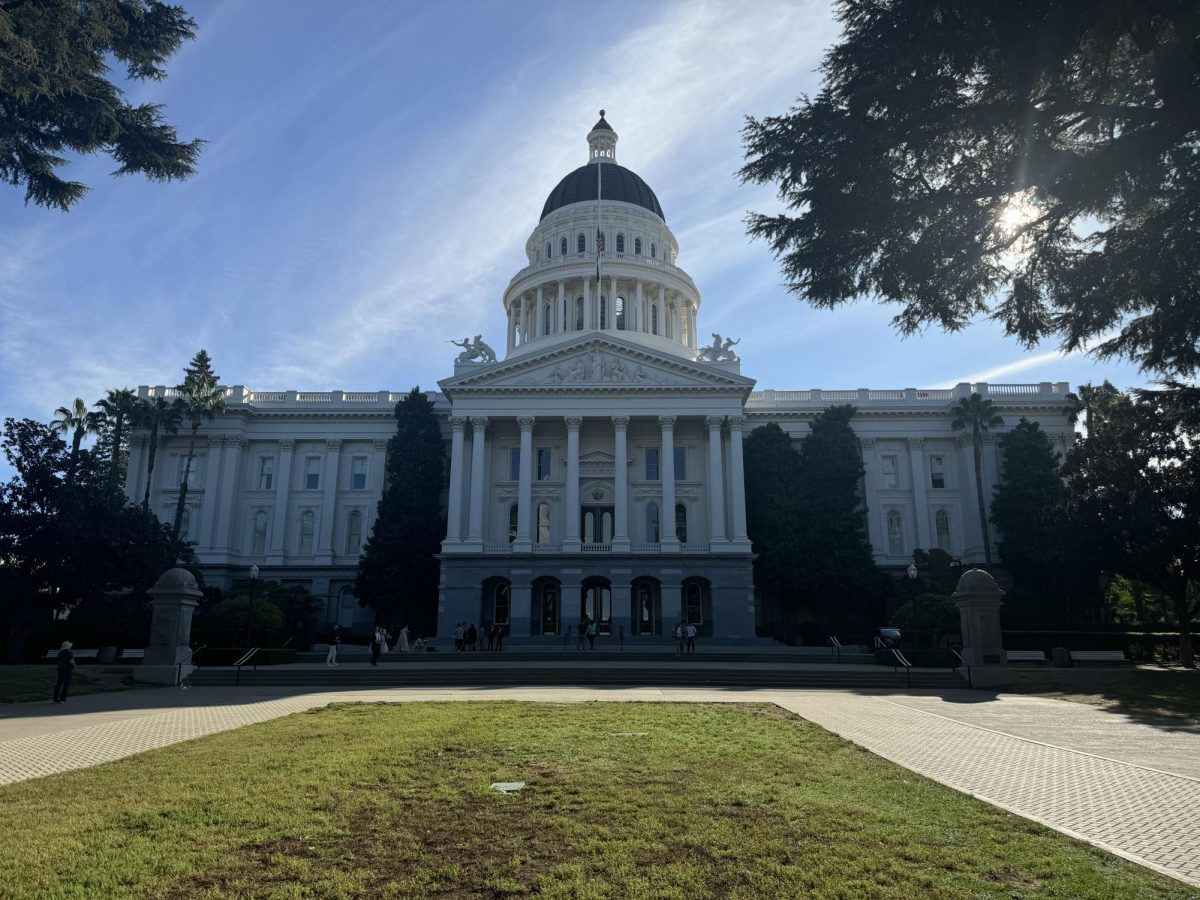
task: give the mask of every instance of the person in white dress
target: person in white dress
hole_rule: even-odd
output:
[[[399,631],[397,644],[399,652],[406,653],[410,651],[409,642],[409,635],[407,625],[405,625]]]

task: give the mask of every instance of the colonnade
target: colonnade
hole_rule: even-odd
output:
[[[446,547],[465,545],[465,549],[480,550],[484,544],[484,511],[487,492],[488,416],[452,417],[450,421],[452,434]],[[708,434],[707,499],[709,514],[709,545],[717,546],[733,544],[748,548],[742,442],[743,416],[708,416],[704,418]],[[614,516],[611,548],[614,553],[631,551],[629,515],[628,431],[630,416],[604,416],[612,425],[614,466],[613,475]],[[582,545],[580,530],[580,433],[584,416],[566,416],[566,468],[563,483],[562,508],[564,514],[562,552],[580,552]],[[678,416],[665,415],[656,417],[660,432],[659,473],[662,491],[660,539],[657,550],[669,554],[681,549],[676,535],[674,434]],[[533,476],[533,432],[537,420],[530,415],[515,418],[520,430],[516,535],[511,547],[514,552],[530,552],[533,548],[532,482]],[[727,533],[725,510],[726,473],[730,484],[731,534]],[[469,490],[465,537],[462,520],[464,490]],[[727,423],[729,434],[729,453],[724,454],[722,430]],[[466,459],[465,436],[469,424],[471,431],[470,460]]]
[[[509,300],[507,312],[507,352],[540,337],[581,330],[626,331],[657,335],[678,341],[694,350],[697,346],[697,304],[693,299],[660,283],[602,274],[599,281],[591,275],[553,281],[522,292]],[[621,316],[617,315],[616,298],[622,298],[624,305]]]

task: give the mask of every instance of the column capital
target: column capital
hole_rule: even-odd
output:
[[[468,421],[467,417],[455,416],[450,416],[449,422],[453,431],[463,431]]]
[[[860,438],[860,444],[863,450],[872,451],[875,449],[876,439],[872,437]]]
[[[385,452],[387,449],[389,441],[385,440],[375,440],[373,443],[373,447],[375,451],[380,452]]]
[[[713,416],[706,416],[704,421],[709,429],[710,430],[720,429],[724,421],[724,417],[715,415]]]
[[[611,419],[614,428],[618,430],[623,430],[627,428],[630,420],[630,416],[613,416]]]
[[[730,431],[740,431],[743,427],[745,423],[745,416],[729,416],[727,419]]]
[[[288,453],[294,452],[295,442],[293,439],[284,439],[279,441],[279,447],[281,451]]]
[[[911,437],[907,439],[907,444],[910,449],[919,449],[923,447],[923,438],[911,438]]]
[[[482,432],[486,429],[488,422],[488,417],[484,416],[473,416],[469,418],[475,432]]]
[[[343,442],[342,439],[332,438],[326,440],[326,446],[327,452],[339,452]]]
[[[582,424],[583,418],[579,416],[568,416],[563,418],[569,431],[574,430],[578,430]]]
[[[663,429],[673,429],[674,425],[676,424],[677,418],[676,416],[661,416],[657,418],[660,425]]]
[[[522,432],[528,431],[532,431],[536,420],[535,417],[529,416],[520,416],[516,420]]]

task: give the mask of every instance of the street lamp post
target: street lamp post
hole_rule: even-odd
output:
[[[246,619],[245,637],[246,649],[249,649],[251,626],[256,584],[259,573],[259,569],[257,565],[252,565],[249,571],[250,581],[250,587],[248,609]]]
[[[907,567],[906,573],[910,583],[913,587],[912,601],[913,607],[914,637],[914,649],[919,649],[919,641],[920,627],[918,595],[915,583],[918,576],[918,570],[914,562]]]

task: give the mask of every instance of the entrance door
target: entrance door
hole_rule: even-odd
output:
[[[636,626],[640,635],[653,635],[655,630],[655,604],[654,591],[651,585],[644,583],[638,587],[636,600],[637,606],[637,617]]]
[[[547,586],[542,589],[541,596],[541,635],[557,635],[558,631],[559,605],[559,597],[557,587]]]
[[[612,539],[614,507],[605,505],[586,505],[581,507],[580,533],[584,544],[609,544]]]
[[[596,623],[598,634],[611,634],[611,588],[606,585],[586,585],[582,588],[581,597],[581,619],[585,618]]]

